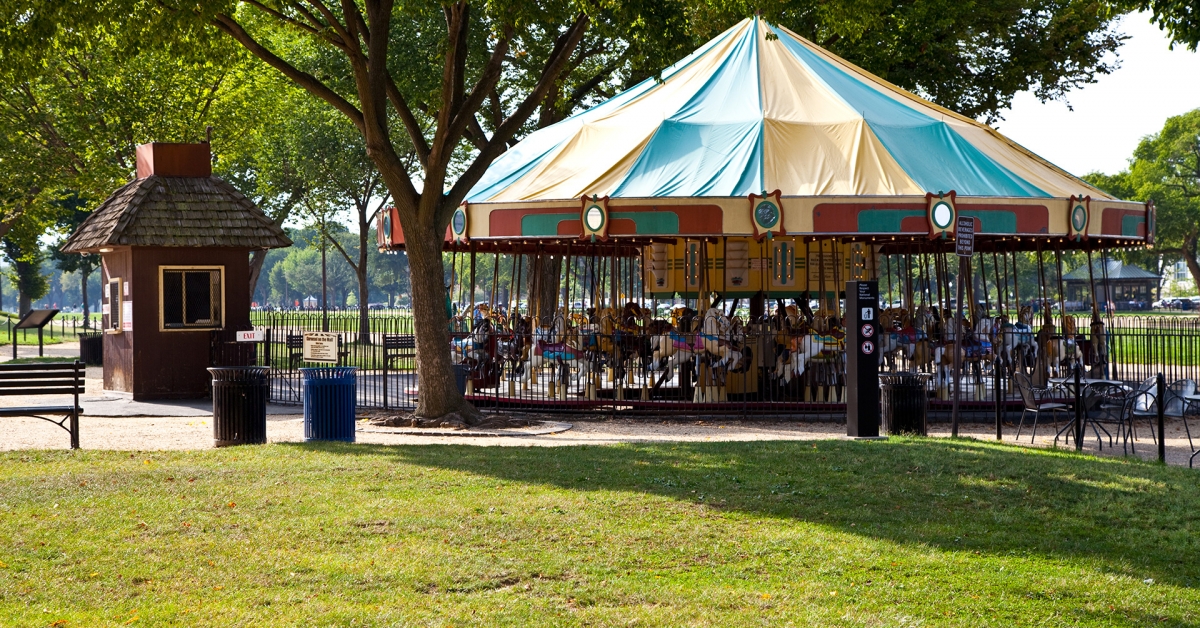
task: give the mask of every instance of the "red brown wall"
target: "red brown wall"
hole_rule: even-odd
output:
[[[103,380],[105,389],[132,393],[134,376],[133,345],[133,337],[131,333],[111,334],[106,332],[103,340],[104,348]],[[129,280],[132,256],[129,247],[121,247],[111,252],[101,254],[102,262],[101,285],[103,307],[109,307],[108,290],[109,278],[116,277]],[[102,324],[104,329],[108,329],[109,317],[104,315]]]
[[[105,341],[105,389],[133,392],[134,400],[203,398],[210,394],[210,348],[212,334],[210,330],[160,331],[159,308],[159,267],[163,265],[182,266],[224,266],[224,324],[227,329],[248,329],[250,308],[248,250],[220,248],[136,247],[103,255],[114,276],[123,276],[130,288],[127,298],[132,301],[133,329],[118,335],[107,335]]]

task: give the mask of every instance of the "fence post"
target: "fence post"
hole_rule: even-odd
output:
[[[1157,374],[1157,391],[1156,398],[1158,429],[1158,458],[1160,462],[1165,464],[1165,401],[1166,387],[1164,375],[1161,372]]]
[[[1083,418],[1084,417],[1082,405],[1081,368],[1074,368],[1074,401],[1075,419],[1076,451],[1082,450],[1083,429]]]
[[[1002,367],[1000,358],[996,357],[993,364],[994,384],[995,410],[995,418],[996,440],[1001,442],[1002,438],[1002,418],[1004,399],[1003,392],[1001,386],[1001,377],[1000,370]]]

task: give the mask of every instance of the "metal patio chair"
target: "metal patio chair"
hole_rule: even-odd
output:
[[[1056,433],[1058,429],[1058,417],[1060,413],[1065,414],[1071,406],[1056,399],[1051,395],[1064,392],[1056,387],[1034,387],[1026,374],[1018,372],[1012,378],[1017,388],[1023,403],[1023,410],[1015,440],[1019,439],[1026,415],[1032,412],[1033,420],[1031,443],[1035,442],[1037,425],[1040,415],[1044,413],[1049,414],[1054,422]]]

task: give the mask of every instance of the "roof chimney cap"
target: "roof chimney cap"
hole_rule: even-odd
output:
[[[137,178],[141,179],[153,175],[165,177],[210,177],[212,173],[211,166],[211,152],[209,143],[155,143],[137,145],[136,156]]]

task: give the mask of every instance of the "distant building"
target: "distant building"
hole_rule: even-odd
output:
[[[1133,309],[1148,309],[1160,280],[1158,275],[1145,269],[1116,260],[1108,260],[1106,269],[1103,260],[1093,260],[1091,279],[1086,265],[1067,273],[1063,278],[1067,300],[1090,304],[1091,300],[1091,281],[1094,280],[1098,305],[1103,309],[1105,301],[1111,301],[1116,309],[1126,310]]]
[[[313,296],[311,295],[303,299],[302,304],[304,309],[316,309],[319,304],[318,300]]]

